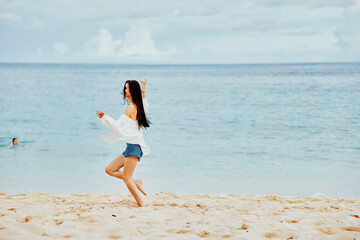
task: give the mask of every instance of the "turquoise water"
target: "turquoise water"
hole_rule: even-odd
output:
[[[257,195],[272,194],[283,196],[308,196],[325,195],[333,197],[360,198],[360,63],[328,64],[213,65],[82,65],[40,64],[0,64],[0,123],[0,191],[8,193],[106,193],[127,192],[126,186],[119,180],[106,175],[104,168],[110,161],[124,150],[126,144],[108,145],[97,138],[109,132],[98,119],[95,112],[100,109],[116,119],[126,109],[120,94],[125,80],[148,78],[147,96],[150,106],[148,115],[153,124],[145,132],[145,140],[152,150],[150,155],[143,158],[136,168],[135,177],[143,179],[147,192],[201,193],[233,193],[242,195],[253,194]],[[9,146],[13,137],[19,138],[20,145],[16,147]]]

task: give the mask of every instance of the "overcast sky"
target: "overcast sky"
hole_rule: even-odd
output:
[[[20,1],[0,0],[0,62],[41,62],[90,63],[270,63],[305,62],[346,62],[360,61],[360,0],[222,0],[217,1],[193,0],[171,1],[159,0],[151,1],[129,0],[34,0]]]

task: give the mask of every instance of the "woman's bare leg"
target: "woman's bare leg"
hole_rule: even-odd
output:
[[[122,176],[124,181],[128,188],[130,192],[134,197],[137,202],[139,207],[143,207],[145,205],[144,204],[139,194],[138,189],[134,180],[132,177],[134,171],[138,162],[138,158],[136,157],[126,157],[125,160],[123,176]]]
[[[117,157],[106,167],[105,171],[108,175],[121,179],[123,179],[123,173],[120,169],[123,167],[124,167],[125,162],[125,158],[123,154],[122,154]],[[142,180],[138,179],[139,180],[134,179],[136,185],[139,190],[145,195],[147,195],[142,186],[143,184]]]

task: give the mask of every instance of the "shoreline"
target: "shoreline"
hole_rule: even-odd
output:
[[[153,193],[144,198],[145,207],[138,208],[136,202],[130,194],[77,194],[73,193],[61,194],[12,194],[0,193],[0,239],[61,239],[65,238],[74,239],[199,239],[203,238],[216,239],[360,239],[360,200],[337,199],[326,197],[294,197],[288,198],[273,196],[240,196],[233,194],[210,195],[202,194]]]

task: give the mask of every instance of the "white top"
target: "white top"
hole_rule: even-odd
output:
[[[105,114],[101,119],[101,121],[112,133],[108,135],[104,136],[100,136],[100,139],[110,144],[115,144],[121,141],[132,144],[139,144],[144,156],[148,155],[150,152],[150,148],[146,144],[142,133],[143,129],[141,127],[139,130],[137,121],[130,118],[123,113],[117,121]],[[145,97],[143,103],[145,113],[147,113],[148,107],[149,105]]]

